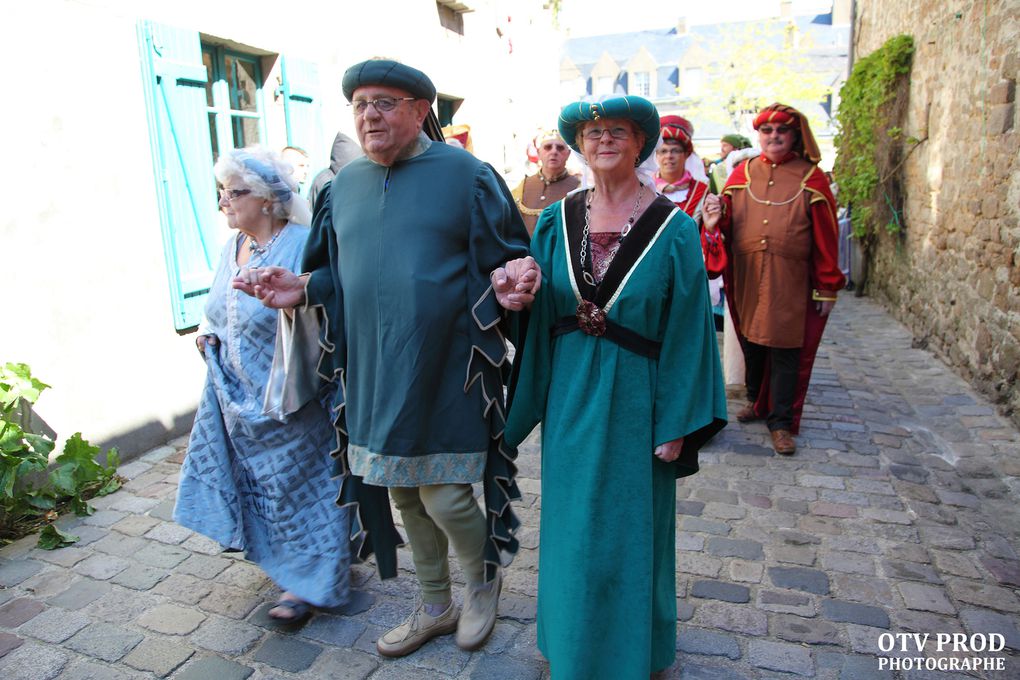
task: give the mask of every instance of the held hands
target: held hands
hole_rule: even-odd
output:
[[[497,300],[503,308],[513,311],[518,311],[529,308],[533,302],[536,294],[541,286],[541,271],[537,263],[531,256],[508,261],[505,266],[496,269],[491,273],[490,278]]]
[[[702,208],[702,222],[706,230],[710,232],[715,231],[722,214],[722,206],[720,198],[716,195],[712,194],[708,194],[705,198]]]
[[[671,462],[676,460],[679,456],[683,447],[684,438],[682,437],[657,446],[654,451],[654,455],[664,462]]]
[[[286,269],[276,266],[258,268],[242,268],[237,276],[233,278],[231,283],[232,287],[257,298],[267,307],[279,309],[285,309],[295,307],[304,303],[305,299],[305,283],[303,278],[298,276]]]

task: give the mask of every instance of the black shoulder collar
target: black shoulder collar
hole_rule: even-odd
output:
[[[564,199],[564,216],[566,227],[566,246],[575,282],[582,299],[593,302],[602,309],[608,303],[667,218],[677,208],[675,204],[660,195],[656,196],[633,226],[613,259],[601,283],[597,286],[589,285],[584,278],[584,271],[591,272],[591,249],[587,247],[586,262],[580,262],[580,249],[584,228],[585,204],[589,190],[574,193]]]

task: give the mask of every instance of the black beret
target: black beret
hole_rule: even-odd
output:
[[[432,104],[435,100],[437,91],[430,78],[423,72],[407,65],[389,59],[371,59],[352,66],[345,73],[342,80],[342,92],[347,100],[351,102],[355,89],[368,85],[380,85],[393,87],[406,91],[414,97],[427,100]]]

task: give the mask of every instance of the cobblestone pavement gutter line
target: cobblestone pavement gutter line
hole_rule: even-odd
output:
[[[1020,435],[1008,421],[928,352],[911,348],[911,335],[874,302],[845,296],[835,310],[817,360],[795,457],[774,456],[763,423],[732,424],[704,451],[702,473],[678,483],[678,659],[661,677],[691,680],[818,678],[822,680],[1020,678]],[[279,593],[257,567],[170,521],[185,439],[174,440],[120,467],[128,481],[120,492],[93,502],[98,511],[88,518],[63,517],[58,524],[81,538],[74,546],[51,552],[36,549],[34,535],[0,549],[0,676],[6,680],[174,678],[180,680],[294,678],[540,680],[550,673],[537,648],[535,618],[540,505],[540,452],[535,434],[520,450],[521,552],[506,573],[498,625],[485,648],[463,653],[448,635],[399,660],[381,659],[373,649],[376,637],[411,611],[415,590],[410,553],[400,552],[401,577],[380,583],[369,564],[352,567],[360,595],[345,611],[318,614],[296,630],[274,625],[265,612]],[[879,669],[880,657],[948,657],[1003,657],[1005,670],[974,673]],[[938,633],[999,634],[1007,646],[1002,652],[967,653],[935,649]],[[930,634],[923,652],[913,652],[914,634]],[[879,646],[898,636],[896,648],[886,653]],[[731,413],[742,403],[734,391]]]

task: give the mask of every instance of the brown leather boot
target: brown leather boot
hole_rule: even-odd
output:
[[[754,403],[748,402],[739,410],[738,410],[735,417],[740,422],[749,422],[759,420],[762,418],[755,413]]]
[[[790,431],[783,429],[779,429],[770,432],[774,449],[778,454],[791,455],[795,453],[796,447],[795,441]]]

